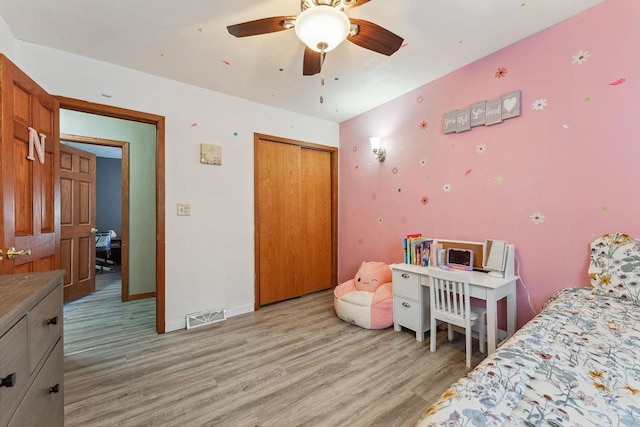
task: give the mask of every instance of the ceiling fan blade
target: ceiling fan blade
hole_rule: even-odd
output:
[[[296,16],[279,16],[277,17],[273,17],[260,19],[228,26],[227,29],[230,34],[236,37],[243,37],[263,34],[276,32],[293,28],[293,26],[284,26],[285,21],[291,21],[295,22]]]
[[[346,5],[344,9],[347,10],[357,7],[369,2],[371,0],[357,0],[351,4],[347,5]]]
[[[396,52],[401,46],[404,39],[380,26],[371,22],[364,20],[351,18],[350,21],[353,24],[357,24],[359,28],[359,32],[354,36],[349,35],[347,39],[351,42],[361,47],[389,56]]]
[[[315,51],[306,46],[305,47],[303,62],[303,76],[309,76],[317,74],[321,71],[321,53]]]

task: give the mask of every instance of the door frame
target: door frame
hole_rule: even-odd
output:
[[[64,109],[120,119],[155,125],[156,129],[156,329],[157,333],[162,334],[166,332],[165,313],[165,193],[165,117],[158,115],[85,101],[61,96],[54,96],[59,103],[60,109]]]
[[[113,140],[101,138],[76,135],[66,134],[60,133],[60,141],[61,145],[65,141],[90,145],[105,146],[118,148],[122,149],[121,164],[121,238],[122,242],[121,247],[121,301],[124,302],[131,300],[155,296],[155,292],[147,294],[134,295],[133,298],[129,296],[129,277],[128,273],[129,267],[129,253],[128,249],[129,245],[129,145],[130,143],[126,141]],[[98,197],[96,190],[96,198]]]
[[[331,262],[332,266],[331,281],[334,287],[337,283],[338,230],[338,147],[328,146],[302,141],[262,134],[258,133],[254,133],[254,247],[254,272],[255,276],[254,285],[254,310],[258,310],[260,305],[260,214],[257,201],[260,200],[258,177],[256,173],[260,159],[255,154],[258,150],[257,147],[261,140],[292,145],[309,149],[324,151],[330,153],[331,165],[331,223],[331,243],[332,247],[331,252]]]

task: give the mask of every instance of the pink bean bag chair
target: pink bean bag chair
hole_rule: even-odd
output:
[[[337,315],[340,319],[367,329],[380,329],[390,327],[393,323],[393,307],[392,274],[388,264],[381,262],[365,262],[360,266],[355,278],[338,285],[334,290],[334,307]]]

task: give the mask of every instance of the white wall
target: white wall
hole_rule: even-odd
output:
[[[186,314],[218,307],[226,307],[230,316],[253,310],[254,296],[253,137],[256,132],[338,147],[339,141],[339,124],[274,108],[52,49],[16,41],[17,64],[49,93],[166,116],[166,331],[184,328]],[[210,143],[222,146],[223,166],[203,165],[199,163],[199,143]],[[192,203],[192,216],[176,217],[176,203]]]
[[[0,53],[2,53],[6,56],[13,61],[15,56],[15,40],[13,34],[10,30],[1,16],[0,17]]]

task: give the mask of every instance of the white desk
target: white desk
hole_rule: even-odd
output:
[[[506,296],[507,304],[507,338],[511,336],[515,333],[516,320],[516,282],[520,277],[514,274],[504,278],[498,278],[490,277],[485,273],[477,271],[465,272],[469,275],[470,291],[470,297],[481,299],[486,301],[487,314],[487,332],[488,354],[493,353],[497,346],[497,302]],[[428,278],[427,267],[405,264],[393,264],[389,267],[394,270],[407,272],[417,274]],[[428,286],[429,280],[421,280],[422,286]]]

